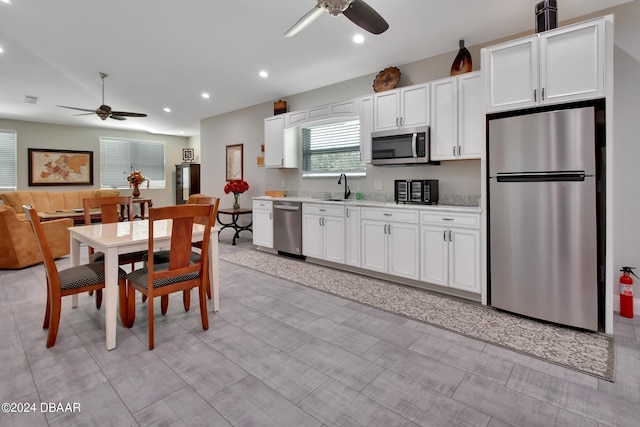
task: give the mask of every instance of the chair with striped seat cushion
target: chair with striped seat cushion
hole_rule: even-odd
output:
[[[121,206],[127,206],[128,218],[129,222],[133,220],[133,205],[131,196],[109,196],[105,197],[95,197],[83,199],[83,203],[85,220],[85,224],[91,224],[91,209],[100,208],[101,214],[101,223],[111,223],[118,222],[123,219],[121,215]],[[143,262],[148,252],[144,251],[129,253],[119,255],[118,261],[119,265],[126,265],[131,264],[132,271],[135,267],[135,263]],[[102,252],[94,252],[93,248],[89,247],[90,262],[104,262],[104,255]],[[96,307],[100,308],[102,301],[102,290],[96,291]]]
[[[154,229],[156,221],[171,220],[171,236],[169,258],[168,264],[156,264],[153,256],[149,257],[147,266],[128,274],[127,305],[129,326],[132,326],[135,318],[135,290],[147,296],[148,324],[148,337],[150,350],[154,348],[154,297],[161,297],[161,305],[167,305],[168,297],[171,293],[182,291],[184,301],[188,301],[188,295],[193,287],[198,289],[200,311],[203,330],[207,330],[209,326],[208,321],[205,286],[209,283],[208,277],[209,271],[208,249],[210,242],[211,229],[214,224],[218,203],[214,205],[183,205],[149,209],[149,236],[154,236]],[[194,226],[201,227],[197,218],[205,218],[202,254],[196,263],[191,260],[191,245]],[[149,238],[148,254],[154,253],[154,239]],[[166,306],[162,311],[166,314]],[[160,226],[167,226],[163,222]],[[189,308],[185,305],[185,311]]]
[[[203,205],[219,204],[219,198],[216,198],[202,194],[192,194],[187,200],[186,204],[205,204]],[[169,259],[169,250],[154,251],[154,262],[157,264],[161,264],[168,263]],[[200,257],[200,253],[193,250],[190,256],[193,262],[198,262]],[[202,241],[192,242],[192,246],[201,250],[202,250]],[[211,288],[207,283],[206,287],[207,293],[207,297],[211,300]],[[187,300],[184,302],[186,311],[188,311],[190,303],[189,298],[187,293]],[[168,305],[168,301],[163,301],[163,307],[165,307],[163,314],[166,314],[166,308]],[[201,218],[195,220],[198,223],[202,223],[207,219]],[[217,208],[216,213],[215,218],[217,214]]]
[[[104,263],[92,263],[78,266],[59,271],[55,262],[45,234],[36,211],[32,206],[24,206],[25,213],[32,226],[40,252],[43,258],[47,281],[47,299],[43,329],[49,329],[46,346],[48,348],[55,345],[60,321],[62,297],[90,291],[98,291],[105,287]],[[121,322],[126,326],[128,322],[126,315],[126,272],[119,268],[120,308]]]

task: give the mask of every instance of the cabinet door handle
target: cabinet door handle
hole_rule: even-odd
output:
[[[446,234],[447,231],[445,229],[443,232],[443,240],[446,242],[447,241]]]
[[[542,88],[542,94],[541,92],[542,98],[541,100],[544,101],[545,99],[545,88]]]
[[[269,212],[269,218],[271,221],[272,217],[272,212]]]
[[[388,233],[390,236],[391,232],[391,224],[388,224],[388,231],[387,235]]]
[[[399,118],[396,118],[395,125],[396,123],[396,127],[399,127]]]
[[[385,224],[384,227],[384,234],[387,234],[387,224]]]
[[[456,154],[456,148],[454,145],[453,150],[453,156],[457,155]]]
[[[452,241],[452,233],[450,229],[449,232],[449,241]]]
[[[349,215],[349,210],[347,207],[346,212],[346,216],[347,218],[351,215]]]
[[[534,102],[537,102],[537,89],[534,89]]]
[[[461,156],[461,147],[462,146],[458,145],[458,156]]]

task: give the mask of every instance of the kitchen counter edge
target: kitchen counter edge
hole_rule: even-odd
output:
[[[407,209],[428,210],[442,212],[474,213],[478,214],[482,212],[481,208],[477,206],[444,205],[398,204],[391,202],[376,201],[368,200],[356,200],[336,201],[310,198],[306,197],[282,197],[256,196],[252,200],[259,200],[282,201],[320,204],[337,205],[365,207],[375,207],[392,208]]]

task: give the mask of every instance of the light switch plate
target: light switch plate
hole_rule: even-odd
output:
[[[374,185],[375,190],[382,190],[383,188],[383,181],[381,180],[375,180]]]

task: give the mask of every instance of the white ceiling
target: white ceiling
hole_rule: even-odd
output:
[[[315,5],[315,0],[188,0],[178,1],[156,0],[12,0],[12,4],[0,3],[0,46],[4,51],[0,56],[0,118],[84,126],[106,127],[155,133],[190,136],[199,134],[199,123],[202,119],[376,72],[390,65],[400,65],[458,49],[458,39],[464,39],[469,46],[534,29],[534,8],[538,0],[366,0],[390,25],[389,31],[377,36],[365,32],[343,16],[333,17],[325,13],[296,37],[283,39],[282,34]],[[101,104],[100,71],[110,75],[105,82],[105,102],[115,110],[147,113],[149,117],[101,121],[97,115],[74,116],[74,111],[56,107],[62,105],[94,109]],[[559,0],[559,22],[624,3],[631,0]],[[357,33],[364,34],[366,41],[359,46],[350,40]],[[37,105],[24,103],[25,95],[39,97]],[[257,76],[260,69],[270,72],[267,80]],[[208,101],[199,96],[204,90],[212,95]],[[164,113],[163,107],[171,107],[172,113]]]

